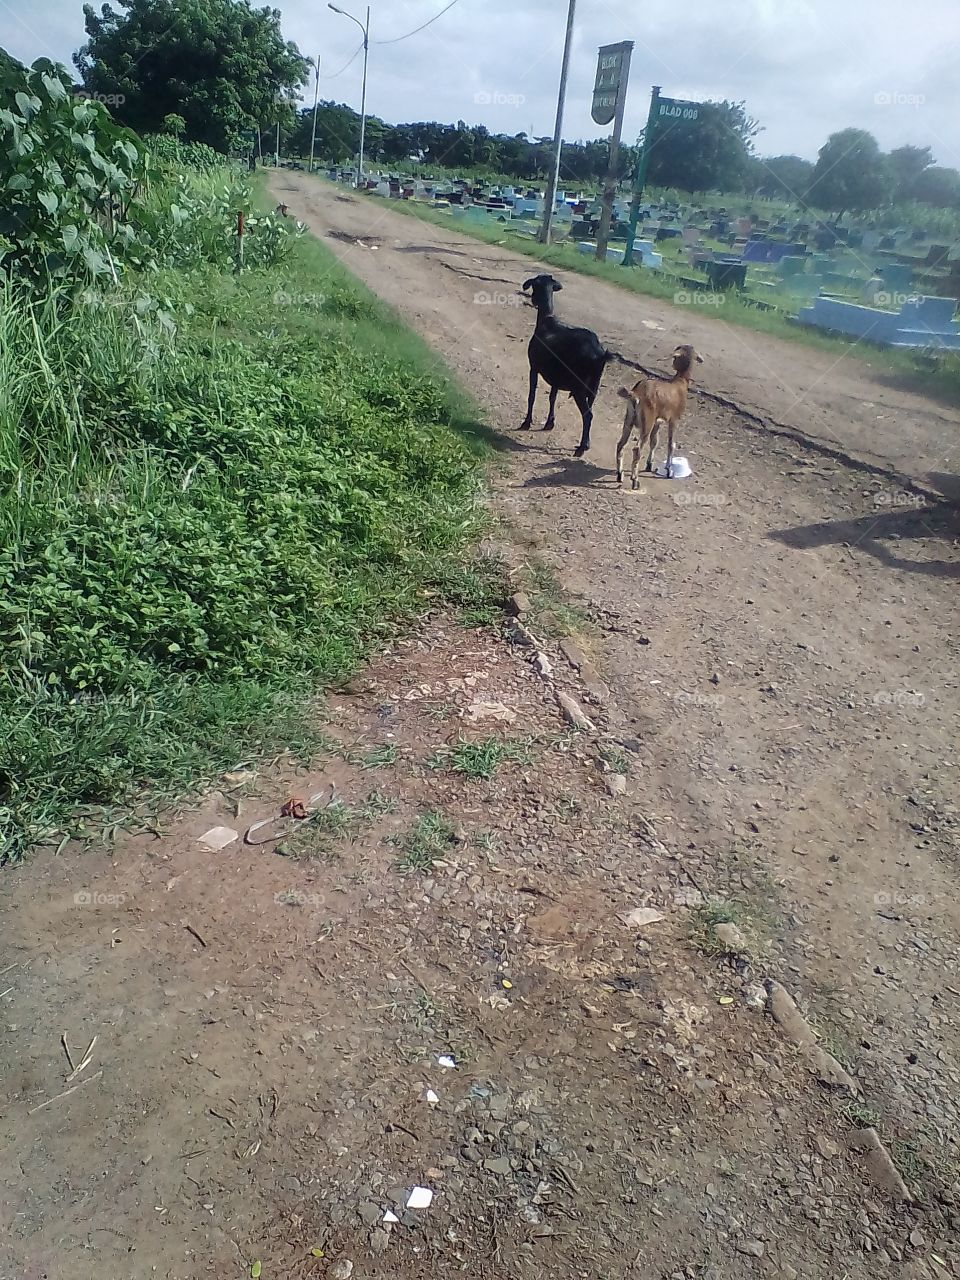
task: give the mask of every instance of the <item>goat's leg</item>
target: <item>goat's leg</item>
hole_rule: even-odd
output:
[[[531,363],[529,378],[529,390],[527,412],[526,416],[520,427],[521,430],[527,430],[532,426],[533,412],[537,392],[538,380],[538,372]]]
[[[616,457],[617,484],[622,484],[623,476],[623,469],[622,456],[636,425],[636,405],[629,403],[626,411],[623,431],[617,446]]]
[[[552,431],[555,426],[555,405],[559,389],[556,387],[551,387],[549,397],[549,406],[547,418],[543,428],[544,431]]]
[[[590,432],[592,421],[592,398],[582,392],[574,392],[574,398],[582,417],[582,433],[581,440],[574,452],[574,457],[580,457],[590,449]]]
[[[639,465],[642,453],[642,446],[639,438],[634,445],[632,457],[631,480],[631,486],[632,490],[637,490],[639,486],[638,471],[639,473]]]
[[[651,426],[649,437],[649,450],[645,468],[647,472],[653,472],[653,457],[659,434],[660,424],[659,418]]]
[[[666,473],[668,480],[673,478],[674,441],[676,426],[676,421],[672,418],[667,422],[668,430],[668,451],[666,469]]]

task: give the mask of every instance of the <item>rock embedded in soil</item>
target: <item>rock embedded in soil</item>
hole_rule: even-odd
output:
[[[519,617],[530,612],[531,608],[531,602],[528,596],[523,592],[516,592],[511,596],[507,602],[507,611],[515,617]]]

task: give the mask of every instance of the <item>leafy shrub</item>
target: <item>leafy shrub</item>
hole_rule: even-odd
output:
[[[227,167],[230,163],[226,157],[205,144],[197,142],[184,143],[178,137],[167,134],[145,135],[143,140],[152,158],[163,165],[169,166],[178,170],[190,169],[202,173],[214,173]]]

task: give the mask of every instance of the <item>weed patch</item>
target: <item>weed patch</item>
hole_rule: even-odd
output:
[[[478,742],[462,738],[452,747],[441,748],[428,759],[427,766],[433,769],[450,769],[468,778],[481,779],[492,778],[502,763],[509,761],[520,763],[529,763],[531,759],[531,745],[528,741],[489,737]]]
[[[435,860],[444,858],[455,838],[454,828],[442,814],[436,811],[430,811],[422,815],[411,830],[400,839],[396,865],[398,872],[406,875],[430,871]]]

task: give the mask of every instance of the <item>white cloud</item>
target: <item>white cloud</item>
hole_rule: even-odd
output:
[[[812,159],[830,132],[852,125],[872,130],[885,150],[909,142],[931,145],[939,163],[960,167],[960,82],[956,76],[956,0],[927,0],[920,15],[894,0],[742,0],[735,4],[689,0],[682,6],[641,0],[579,0],[565,130],[567,137],[594,137],[603,132],[588,116],[598,45],[624,39],[636,41],[624,137],[634,138],[645,122],[650,84],[661,83],[665,95],[742,100],[765,128],[756,143],[765,155],[792,151]],[[395,44],[371,45],[368,109],[390,121],[419,119],[484,123],[493,131],[552,134],[567,0],[460,0],[453,9],[420,34]],[[81,4],[71,0],[0,0],[0,43],[26,62],[45,53],[66,62],[83,39]],[[317,0],[279,0],[285,31],[308,56],[322,55],[322,75],[329,76],[347,62],[360,40],[358,28]],[[371,37],[376,43],[406,33],[436,14],[445,0],[373,0]],[[361,65],[359,57],[340,77],[321,80],[321,94],[359,106]],[[362,4],[346,0],[343,6],[363,17]]]

